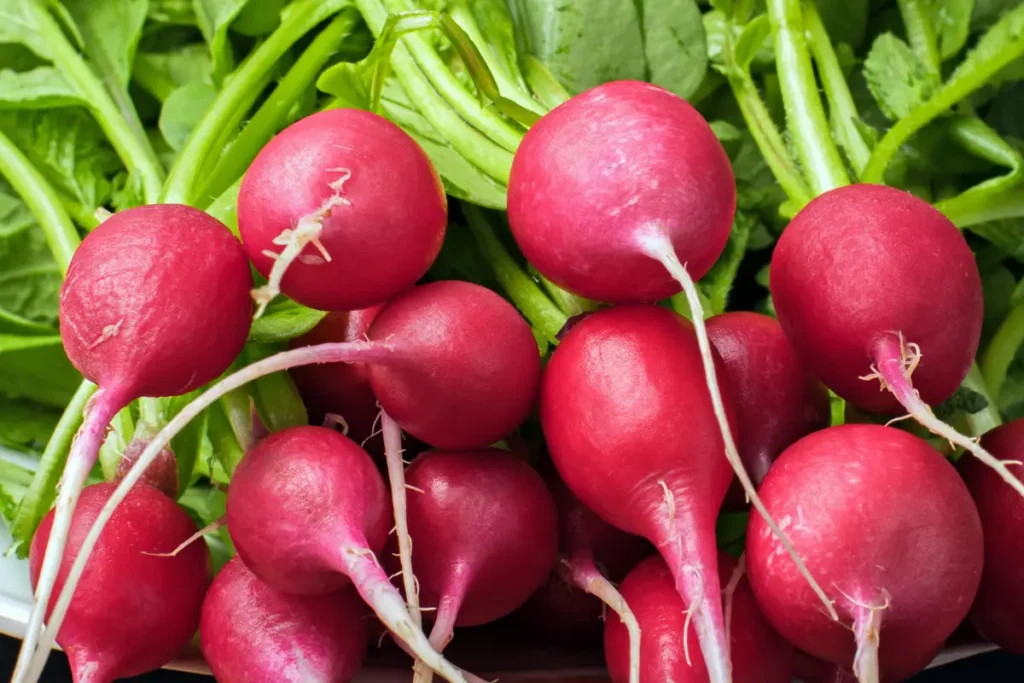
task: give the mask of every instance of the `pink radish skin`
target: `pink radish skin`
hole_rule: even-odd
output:
[[[718,578],[714,523],[730,480],[730,470],[705,384],[701,359],[692,326],[681,316],[656,306],[614,308],[594,313],[574,326],[551,357],[542,382],[540,408],[543,429],[553,461],[567,487],[588,507],[617,528],[652,540],[673,571],[677,589],[687,603],[700,603],[692,619],[714,682],[731,680]]]
[[[672,681],[676,683],[708,683],[709,677],[705,665],[697,654],[698,642],[686,623],[686,605],[675,590],[673,576],[662,558],[654,556],[642,562],[624,580],[619,588],[638,619],[644,636],[641,645],[642,681]],[[734,667],[733,680],[737,683],[790,683],[793,678],[793,649],[770,627],[758,607],[747,581],[744,577],[735,587],[731,599],[730,641]],[[626,683],[629,658],[627,630],[617,617],[610,614],[605,623],[604,642],[606,663],[613,683]],[[718,570],[720,584],[727,585],[736,567],[735,560],[720,552]],[[691,654],[689,664],[684,638]]]
[[[981,279],[971,251],[959,230],[931,205],[899,189],[863,184],[840,187],[814,199],[790,222],[774,249],[770,273],[770,286],[779,321],[805,365],[839,395],[867,411],[893,413],[901,408],[892,393],[878,391],[878,384],[860,379],[872,372],[870,364],[883,362],[878,345],[881,337],[902,333],[905,341],[919,345],[922,356],[912,379],[924,402],[935,406],[948,398],[966,376],[978,348],[982,318]],[[865,278],[867,263],[872,277]]]
[[[104,524],[130,487],[177,433],[222,396],[256,378],[300,366],[320,363],[357,362],[374,364],[370,382],[384,410],[393,413],[412,434],[441,448],[480,448],[502,438],[530,414],[539,385],[540,361],[536,343],[528,326],[509,303],[490,290],[466,282],[442,281],[420,286],[387,305],[370,329],[371,341],[324,344],[285,351],[255,363],[228,376],[187,405],[155,436],[127,475],[89,535],[75,564],[69,587],[73,587]],[[390,614],[390,625],[401,630],[400,637],[424,639],[417,647],[433,665],[444,667],[445,677],[463,681],[468,678],[429,652],[422,632],[410,630],[410,618],[402,606],[402,614]],[[67,587],[60,597],[51,622],[40,642],[50,641],[71,596]],[[369,564],[345,555],[362,572]]]
[[[133,487],[124,505],[112,518],[81,581],[57,640],[68,654],[75,683],[102,683],[139,675],[167,664],[185,648],[198,626],[201,606],[210,578],[209,554],[203,542],[191,544],[172,557],[156,557],[151,554],[170,552],[197,530],[188,515],[165,495],[146,484]],[[91,524],[115,487],[105,482],[84,488],[72,522],[65,559],[61,566],[56,585],[59,591],[65,582],[71,562]],[[29,561],[33,584],[37,581],[55,513],[51,510],[41,523],[32,541]]]
[[[1024,655],[1024,622],[1021,617],[1024,612],[1024,567],[1019,560],[1024,554],[1024,501],[1004,484],[998,475],[975,459],[963,458],[960,463],[961,474],[976,503],[984,531],[985,557],[981,584],[970,615],[971,624],[987,639],[1003,648]],[[1024,419],[1019,419],[996,428],[984,436],[982,442],[997,458],[1006,461],[1011,473],[1019,479],[1024,478],[1024,467],[1020,464],[1024,457]]]
[[[828,619],[761,519],[751,516],[747,537],[747,562],[752,588],[768,620],[790,642],[814,656],[854,669],[861,683],[903,680],[924,668],[967,614],[980,580],[983,555],[982,526],[970,494],[952,466],[926,442],[906,432],[876,425],[848,425],[815,432],[787,449],[767,474],[759,492],[770,512],[782,522],[810,568],[828,589],[841,616],[841,624]]]
[[[296,427],[277,432],[257,443],[245,456],[233,475],[227,501],[227,523],[240,558],[257,577],[284,593],[314,596],[336,591],[350,582],[388,628],[419,658],[450,680],[464,682],[466,678],[434,650],[410,616],[401,595],[391,584],[377,557],[384,547],[391,522],[389,501],[385,484],[369,455],[351,440],[330,429],[319,427]]]
[[[726,380],[731,388],[737,417],[738,447],[741,458],[754,483],[760,484],[774,460],[790,445],[810,432],[827,427],[830,421],[830,406],[827,390],[808,374],[778,322],[771,317],[751,312],[730,312],[713,317],[707,321],[708,336],[722,358]],[[742,504],[742,490],[735,482],[727,499],[733,508]]]
[[[280,291],[308,307],[336,311],[361,309],[384,303],[413,286],[424,275],[440,251],[447,223],[446,198],[439,178],[424,151],[400,127],[373,113],[352,109],[331,109],[308,116],[285,129],[263,148],[245,174],[238,197],[238,226],[246,251],[259,272],[270,281],[254,293],[259,304],[266,305]]]
[[[362,666],[368,646],[368,623],[365,606],[352,588],[317,596],[298,596],[279,592],[260,580],[236,556],[219,572],[203,601],[200,634],[204,657],[219,683],[244,683],[250,681],[280,681],[286,683],[348,683]]]
[[[16,668],[15,679],[21,682],[36,644],[66,540],[68,526],[87,475],[94,464],[107,426],[117,412],[136,398],[146,396],[174,396],[190,392],[222,374],[242,349],[250,327],[252,307],[248,292],[251,285],[250,267],[240,244],[223,224],[198,209],[180,205],[147,205],[112,215],[84,239],[71,260],[60,295],[60,329],[65,352],[78,371],[100,387],[85,409],[85,419],[73,443],[61,481],[54,527],[41,571],[26,637]],[[38,658],[49,652],[40,648]]]
[[[163,448],[158,457],[146,470],[140,481],[159,490],[173,500],[178,499],[179,489],[179,480],[178,464],[174,453],[168,448]],[[115,483],[121,481],[145,449],[149,439],[140,439],[137,435],[128,445],[117,466],[113,479]]]
[[[428,451],[416,458],[406,471],[408,524],[413,544],[413,564],[419,583],[421,604],[437,608],[431,642],[441,650],[451,638],[454,626],[475,626],[493,622],[520,607],[545,580],[555,564],[557,552],[557,515],[554,502],[541,477],[526,463],[506,451],[492,449],[475,452]]]
[[[361,363],[335,363],[327,365],[295,367],[290,372],[309,412],[311,424],[321,423],[328,413],[342,416],[348,428],[347,435],[372,453],[384,451],[379,437],[367,442],[378,420],[379,409],[369,381],[370,367]],[[327,343],[362,341],[366,339],[372,322],[382,306],[345,312],[331,312],[312,330],[291,342],[291,348]]]
[[[509,179],[508,216],[514,238],[529,261],[553,282],[584,297],[606,302],[654,302],[681,291],[678,283],[660,263],[648,254],[643,241],[651,235],[662,236],[695,281],[704,275],[717,260],[727,241],[735,211],[735,182],[728,157],[707,122],[688,102],[657,86],[635,81],[620,81],[600,85],[573,98],[548,113],[527,132],[514,157]]]

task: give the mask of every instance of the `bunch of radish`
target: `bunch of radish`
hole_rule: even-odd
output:
[[[99,387],[68,461],[56,509],[40,528],[31,548],[37,600],[17,681],[36,677],[54,638],[70,653],[77,681],[103,682],[167,664],[199,629],[202,651],[218,680],[350,681],[362,665],[373,616],[412,659],[413,680],[477,681],[441,654],[459,629],[494,622],[522,609],[516,624],[539,618],[569,638],[604,615],[604,658],[615,683],[791,681],[798,649],[863,683],[901,681],[924,668],[963,619],[1004,647],[1024,651],[1020,600],[1024,573],[1002,553],[1024,547],[1023,426],[1011,422],[976,444],[932,413],[964,380],[979,345],[983,303],[977,264],[961,233],[931,206],[898,189],[854,184],[824,193],[801,210],[782,233],[771,264],[771,291],[778,318],[743,311],[705,318],[695,283],[715,265],[729,237],[738,199],[729,158],[708,124],[687,101],[651,84],[623,80],[588,90],[552,110],[527,131],[509,169],[508,218],[513,238],[536,271],[571,293],[610,304],[569,325],[544,365],[532,328],[508,301],[481,285],[453,280],[423,281],[449,230],[446,196],[430,160],[408,133],[378,115],[354,109],[329,109],[293,123],[264,147],[243,178],[238,197],[239,243],[220,222],[188,206],[152,205],[115,214],[82,242],[61,295],[61,332],[71,362]],[[185,512],[143,478],[176,434],[220,398],[260,376],[290,370],[318,424],[273,432],[252,443],[228,483],[225,521],[237,554],[210,583],[208,559]],[[82,488],[113,415],[138,397],[179,395],[208,386],[151,438],[118,483]],[[244,346],[250,325],[280,295],[329,314],[284,350],[225,375]],[[925,428],[967,450],[960,472],[930,443],[903,429],[875,424],[832,426],[827,387],[865,412],[913,415]],[[743,509],[752,502],[743,560],[727,557],[717,546],[716,523],[723,508]],[[546,452],[510,453],[504,441],[533,416],[539,420]],[[689,319],[657,303],[682,291],[689,305]],[[407,468],[402,439],[424,446]],[[250,263],[265,281],[253,289]]]

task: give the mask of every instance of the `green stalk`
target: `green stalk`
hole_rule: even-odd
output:
[[[527,270],[530,275],[543,289],[560,310],[570,317],[584,313],[599,310],[599,303],[571,293],[563,289],[545,277],[531,264],[527,264]]]
[[[940,202],[935,206],[960,228],[966,228],[991,221],[1024,217],[1024,188],[1012,188],[998,193],[990,194],[978,193],[969,196],[966,192],[951,199]]]
[[[932,14],[935,10],[920,0],[898,0],[899,9],[901,14],[910,46],[917,57],[935,79],[941,82],[941,58],[932,24]]]
[[[15,544],[11,549],[17,551],[19,557],[26,557],[28,550],[28,543],[41,520],[55,500],[57,484],[64,466],[72,440],[82,423],[84,410],[88,401],[96,391],[97,386],[86,380],[78,389],[65,409],[40,459],[39,466],[26,494],[19,505],[10,527]]]
[[[734,96],[752,136],[773,174],[788,197],[799,209],[814,197],[793,160],[785,143],[747,68],[743,68],[736,63],[733,48],[733,28],[731,18],[725,34],[726,75]]]
[[[480,208],[472,204],[462,202],[462,209],[479,248],[484,258],[492,268],[498,281],[509,297],[533,326],[552,343],[558,344],[557,336],[567,321],[567,317],[547,296],[536,283],[515,261],[500,242]]]
[[[308,46],[268,98],[240,132],[217,162],[202,188],[196,195],[203,200],[218,197],[235,181],[241,177],[258,152],[282,126],[291,108],[314,83],[322,68],[338,50],[341,42],[360,22],[359,14],[353,7],[341,12]]]
[[[1024,3],[1008,12],[979,40],[974,49],[929,100],[920,104],[890,129],[875,148],[862,177],[863,182],[883,183],[885,170],[901,146],[923,127],[975,91],[984,86],[999,72],[1024,54]]]
[[[949,126],[951,136],[961,147],[978,157],[1009,169],[1008,173],[984,181],[952,197],[936,203],[936,207],[961,228],[996,219],[1015,217],[1021,210],[1022,192],[1020,186],[1024,176],[1024,160],[1016,149],[1008,143],[994,130],[975,115],[955,117]]]
[[[202,168],[215,151],[223,136],[233,130],[241,121],[267,83],[276,64],[292,45],[320,23],[334,14],[347,3],[339,1],[321,2],[317,0],[303,0],[290,6],[281,24],[267,39],[233,74],[192,133],[186,145],[181,151],[170,173],[162,195],[162,202],[194,204]]]
[[[141,181],[145,202],[152,203],[157,202],[164,179],[163,169],[145,134],[138,135],[112,98],[104,85],[65,36],[62,29],[41,1],[26,2],[27,11],[32,13],[40,35],[46,42],[54,62],[63,75],[79,94],[83,103],[92,113],[127,169],[131,172],[137,173]]]
[[[827,99],[830,113],[841,145],[845,151],[855,171],[859,174],[868,162],[870,155],[870,150],[863,138],[856,124],[860,117],[826,28],[823,23],[814,0],[803,3],[804,21],[811,50]]]
[[[1002,385],[1006,377],[1007,372],[1013,360],[1024,341],[1024,304],[1019,304],[1011,310],[993,336],[981,359],[981,374],[993,400],[998,401]]]
[[[241,177],[206,208],[206,212],[213,217],[219,220],[229,227],[233,234],[238,236],[237,217],[237,201],[241,183]]]
[[[6,177],[14,189],[23,200],[38,222],[44,233],[50,249],[62,272],[66,271],[80,240],[77,230],[65,209],[57,192],[8,137],[0,131],[0,174]]]
[[[548,109],[552,109],[568,100],[571,96],[540,61],[531,55],[526,55],[523,59],[523,66],[524,76],[528,85],[541,104]]]
[[[849,183],[843,163],[832,137],[820,97],[806,39],[800,0],[767,0],[768,14],[774,37],[777,67],[788,124],[808,182],[816,195]]]

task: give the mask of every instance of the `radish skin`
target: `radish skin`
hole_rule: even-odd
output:
[[[513,159],[508,186],[508,217],[511,230],[524,255],[547,279],[585,298],[618,303],[654,302],[683,290],[689,305],[713,411],[724,445],[725,456],[759,515],[767,515],[739,456],[728,420],[695,280],[705,275],[721,254],[728,240],[736,208],[735,180],[728,156],[709,125],[689,103],[663,88],[637,81],[618,81],[597,86],[559,105],[528,130]],[[831,614],[834,610],[810,573],[806,577]],[[801,562],[774,521],[767,519],[802,568]]]
[[[709,675],[702,661],[689,655],[698,646],[695,637],[687,628],[687,607],[675,590],[672,575],[662,558],[653,556],[639,564],[623,581],[620,590],[633,609],[645,634],[641,657],[643,681],[672,681],[676,683],[708,683]],[[748,583],[736,569],[737,561],[720,553],[718,571],[721,584],[728,582],[732,589],[727,597],[732,608],[729,633],[734,670],[733,679],[738,683],[790,683],[793,678],[793,649],[770,627],[758,607]],[[627,682],[627,633],[621,621],[611,615],[605,623],[605,658],[613,683]]]
[[[447,225],[447,201],[439,177],[424,152],[411,137],[390,121],[370,112],[353,109],[332,109],[309,115],[285,129],[261,150],[243,178],[238,198],[238,227],[251,262],[269,282],[252,293],[261,313],[280,291],[307,307],[333,311],[360,309],[382,304],[414,286],[438,256]]]
[[[973,255],[960,230],[935,208],[905,191],[878,185],[862,184],[841,187],[823,194],[805,206],[789,224],[774,249],[770,272],[770,288],[780,323],[807,367],[837,394],[865,411],[893,413],[901,408],[931,432],[972,453],[1024,496],[1024,484],[982,446],[935,417],[931,408],[949,398],[967,375],[979,346],[983,313],[981,278]],[[865,278],[865,263],[871,263],[871,278]],[[882,391],[869,380],[879,379]]]
[[[406,420],[426,438],[436,438],[436,445],[454,444],[458,447],[479,447],[501,438],[526,418],[533,405],[539,381],[540,362],[536,344],[527,324],[504,299],[480,286],[462,282],[436,282],[416,288],[388,305],[379,315],[371,329],[371,339],[380,333],[380,341],[327,344],[284,351],[231,374],[186,406],[153,438],[99,515],[74,564],[67,585],[55,607],[51,623],[42,636],[41,644],[51,643],[74,586],[107,519],[145,469],[177,433],[222,396],[256,378],[302,365],[336,362],[360,362],[374,364],[373,386],[385,410],[403,426]],[[416,637],[423,632],[409,628],[408,613],[386,596],[390,625],[401,624],[401,637]],[[344,559],[365,573],[365,563],[345,554]],[[434,373],[423,369],[423,363],[435,369]],[[423,407],[419,415],[414,412],[416,405]],[[491,359],[496,357],[503,361],[498,366]],[[394,396],[394,404],[387,402],[386,396]],[[379,372],[382,365],[388,365],[386,372]]]
[[[218,573],[203,602],[200,632],[203,655],[218,682],[223,683],[270,680],[292,683],[349,683],[361,667],[368,647],[367,609],[351,587],[319,596],[298,596],[280,592],[261,581],[247,569],[240,558],[235,557]]]
[[[222,374],[242,349],[249,331],[252,306],[247,293],[252,281],[243,248],[223,224],[200,210],[180,205],[146,205],[112,215],[85,238],[73,256],[60,295],[60,328],[64,349],[75,368],[100,387],[85,409],[85,418],[69,454],[56,507],[57,513],[37,586],[25,638],[13,678],[18,683],[28,680],[30,657],[45,658],[50,649],[36,646],[77,500],[113,416],[132,401],[142,396],[173,396],[188,393]]]
[[[750,517],[745,554],[752,587],[765,616],[785,639],[812,655],[844,667],[853,666],[859,681],[902,680],[923,669],[966,615],[978,587],[982,566],[982,528],[974,502],[952,466],[930,444],[902,430],[874,425],[847,425],[814,432],[787,449],[769,472],[760,489],[769,510],[783,522],[814,573],[823,578],[842,615],[842,623],[832,622],[821,613],[816,601],[759,517]]]
[[[210,559],[204,543],[189,545],[173,556],[166,555],[197,529],[187,514],[162,492],[143,484],[132,489],[125,506],[113,517],[97,549],[96,560],[84,574],[59,635],[61,646],[68,654],[75,683],[105,683],[158,669],[180,654],[198,627],[200,609],[210,578]],[[85,488],[72,520],[67,549],[72,552],[78,549],[93,520],[114,490],[114,484],[102,483]],[[29,569],[36,584],[56,512],[50,511],[42,521],[30,548]],[[67,580],[71,556],[67,554],[56,581],[58,591]]]
[[[981,635],[1002,648],[1018,654],[1024,654],[1024,624],[1021,619],[1024,609],[1024,568],[1018,560],[1024,555],[1024,501],[1004,485],[1000,477],[976,459],[963,458],[958,464],[962,476],[976,503],[984,532],[985,556],[981,584],[970,615],[970,622]],[[1013,475],[1019,479],[1024,476],[1024,419],[1017,419],[988,432],[982,439],[982,444],[1003,461]]]

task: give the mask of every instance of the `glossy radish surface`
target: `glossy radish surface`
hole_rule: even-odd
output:
[[[446,198],[437,174],[420,146],[396,125],[375,114],[357,109],[331,109],[307,116],[285,129],[261,150],[245,174],[238,197],[238,227],[249,258],[272,287],[260,290],[259,303],[266,304],[279,291],[304,305],[323,310],[354,310],[381,304],[412,287],[426,272],[440,251],[447,223]]]
[[[121,678],[136,676],[163,666],[180,654],[198,628],[201,604],[210,580],[210,558],[205,544],[201,540],[185,547],[173,557],[155,556],[161,553],[170,553],[197,531],[195,524],[175,502],[156,489],[142,483],[132,489],[124,505],[114,513],[79,584],[56,639],[68,654],[75,683],[104,683]],[[57,576],[56,591],[63,587],[70,565],[93,521],[115,487],[104,482],[84,488],[72,521],[65,557]],[[29,564],[34,586],[37,581],[54,517],[53,510],[43,519],[32,541]]]
[[[962,458],[958,465],[977,506],[984,532],[985,555],[981,584],[970,617],[971,624],[987,639],[1003,648],[1016,653],[1024,653],[1024,571],[1020,558],[1024,555],[1024,503],[1018,494],[1007,486],[996,473],[973,458]],[[1017,461],[1007,465],[1016,477],[1024,479],[1024,467],[1020,463],[1024,458],[1024,420],[1018,419],[999,427],[983,436],[983,444],[997,457],[1005,461]]]
[[[680,286],[661,263],[645,251],[644,240],[652,235],[663,237],[695,281],[704,275],[722,252],[731,229],[736,199],[735,181],[728,157],[709,125],[689,103],[661,87],[636,81],[618,81],[597,86],[561,104],[530,128],[514,156],[508,187],[508,218],[514,237],[529,261],[550,280],[584,297],[608,302],[653,302],[679,292]]]
[[[767,618],[785,639],[814,656],[853,668],[860,680],[900,681],[923,669],[966,615],[981,578],[983,545],[981,523],[970,495],[951,464],[926,442],[906,432],[876,425],[848,425],[815,432],[787,449],[769,472],[759,491],[768,508],[784,527],[813,573],[820,576],[840,615],[840,624],[830,620],[759,517],[750,517],[746,557],[751,586]]]
[[[687,627],[687,606],[676,591],[671,571],[661,557],[653,556],[639,564],[622,582],[620,589],[638,620],[643,636],[641,643],[641,681],[671,681],[675,683],[707,683],[709,679],[707,668],[698,656],[699,645],[691,626]],[[741,578],[731,593],[730,640],[733,668],[732,680],[736,683],[790,683],[793,679],[793,648],[773,630],[759,610],[746,578]],[[628,679],[628,640],[625,625],[612,613],[605,621],[604,638],[605,658],[613,683],[625,683]],[[718,571],[720,585],[728,586],[736,566],[735,559],[720,553]]]
[[[203,654],[218,683],[241,683],[251,681],[280,681],[288,683],[348,683],[361,668],[368,646],[368,610],[351,587],[323,595],[299,596],[279,592],[260,580],[236,557],[223,567],[212,584],[203,603],[200,631]]]

